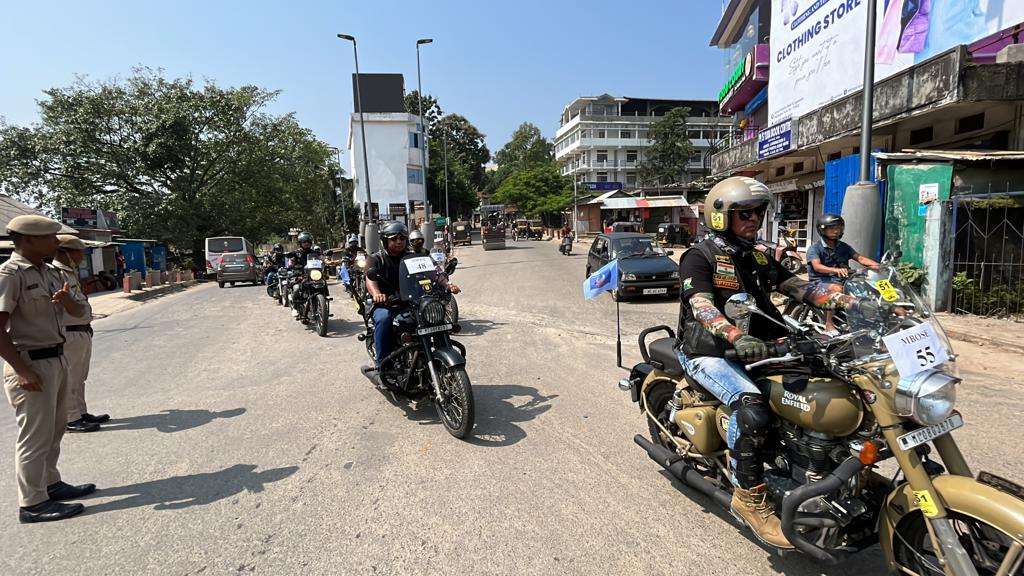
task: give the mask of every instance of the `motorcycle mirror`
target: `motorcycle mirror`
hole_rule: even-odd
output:
[[[725,304],[725,314],[732,320],[737,322],[748,320],[753,313],[759,311],[754,298],[750,294],[744,293],[737,293],[730,297]]]

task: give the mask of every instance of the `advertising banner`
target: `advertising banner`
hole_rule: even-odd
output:
[[[96,229],[98,216],[96,210],[86,208],[62,207],[61,212],[61,219],[63,223],[73,228],[86,229]]]
[[[772,0],[771,35],[771,70],[768,99],[770,125],[810,112],[860,89],[862,84],[867,2],[872,0]],[[877,4],[875,67],[876,83],[957,45],[970,43],[1024,21],[1024,2],[996,0],[875,0]]]

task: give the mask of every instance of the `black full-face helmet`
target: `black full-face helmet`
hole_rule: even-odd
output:
[[[313,239],[312,235],[307,232],[302,232],[298,235],[297,240],[298,244],[301,246],[302,244],[307,242],[311,244],[313,243]]]
[[[276,243],[273,247],[273,252],[278,253],[282,253],[284,252],[284,248],[282,244],[278,243]]]

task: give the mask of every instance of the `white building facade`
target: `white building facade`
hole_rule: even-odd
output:
[[[648,138],[650,125],[671,109],[683,107],[691,109],[687,120],[690,140],[695,148],[687,174],[681,175],[681,182],[689,182],[707,174],[709,166],[709,152],[720,142],[728,137],[733,119],[719,115],[717,100],[668,100],[604,96],[578,98],[566,106],[562,112],[560,126],[554,138],[555,158],[560,163],[562,174],[574,177],[578,183],[609,183],[596,187],[610,189],[618,185],[627,190],[651,184],[639,181],[639,167],[644,158],[644,152],[651,144]]]
[[[425,177],[418,116],[406,113],[369,113],[365,114],[366,153],[369,165],[370,196],[373,206],[373,213],[383,219],[403,219],[413,212],[412,202],[423,203],[425,198]],[[366,173],[363,162],[362,135],[358,113],[353,113],[350,119],[348,147],[351,175],[354,183],[353,202],[361,207],[361,212],[367,215]]]

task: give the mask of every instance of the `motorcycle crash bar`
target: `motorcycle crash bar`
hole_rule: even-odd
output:
[[[783,500],[781,507],[780,522],[783,533],[789,541],[800,551],[822,562],[836,564],[842,560],[842,556],[831,553],[807,540],[796,528],[799,523],[797,518],[799,506],[808,500],[832,493],[848,482],[863,469],[864,465],[858,457],[850,457],[844,461],[831,473],[819,481],[803,485],[787,493]]]

